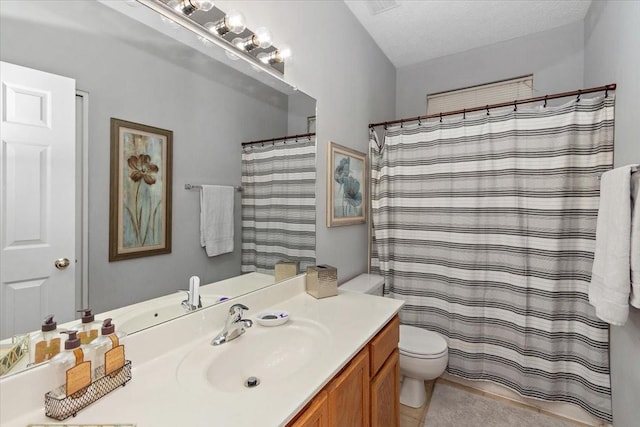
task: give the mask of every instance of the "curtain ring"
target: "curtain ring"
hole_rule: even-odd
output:
[[[488,116],[490,115],[489,110],[489,105],[486,105],[486,115]]]
[[[610,89],[606,88],[605,91],[605,98],[608,98],[608,90]]]
[[[442,113],[440,113],[440,117],[439,120],[441,124],[442,122]]]
[[[387,128],[387,124],[384,124],[384,129],[386,132]]]
[[[545,95],[543,108],[546,108],[547,106],[547,101],[548,95]]]
[[[580,100],[581,94],[581,90],[578,90],[578,93],[576,102],[579,102]]]
[[[512,111],[516,112],[517,110],[517,100],[514,100],[514,110]]]
[[[466,119],[466,109],[463,109],[463,120]]]
[[[420,127],[422,124],[420,115],[418,118],[418,123]]]
[[[403,128],[403,124],[404,124],[402,120],[400,121],[401,129]]]
[[[265,142],[261,143],[261,146],[264,147],[264,143]]]

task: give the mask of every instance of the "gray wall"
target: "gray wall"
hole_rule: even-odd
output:
[[[331,228],[326,228],[326,158],[327,142],[332,141],[359,151],[367,152],[368,136],[368,122],[386,120],[395,116],[395,69],[342,1],[220,1],[216,4],[225,11],[235,7],[245,14],[249,29],[264,25],[273,30],[275,44],[286,43],[291,45],[294,57],[286,67],[286,80],[317,99],[317,255],[317,262],[329,264],[337,267],[340,282],[367,271],[367,225],[359,225]]]
[[[307,132],[307,118],[316,115],[316,103],[314,99],[299,91],[289,96],[288,103],[289,110],[288,123],[288,130],[287,135],[303,134]]]
[[[189,276],[196,274],[206,283],[240,274],[240,194],[236,196],[235,252],[208,259],[199,244],[199,193],[183,189],[185,183],[240,184],[240,142],[284,135],[287,131],[287,97],[265,86],[234,75],[229,78],[228,67],[212,65],[203,55],[176,43],[96,2],[39,2],[35,5],[24,2],[16,8],[15,3],[2,1],[0,58],[5,61],[74,78],[79,89],[89,92],[89,217],[89,260],[90,306],[98,312],[187,288]],[[110,123],[112,117],[174,130],[173,163],[173,250],[172,254],[108,263]],[[40,14],[47,12],[49,23],[34,23],[15,16],[34,16],[36,6]]]
[[[583,23],[580,21],[563,27],[491,45],[401,68],[397,72],[396,114],[398,118],[409,117],[426,114],[426,94],[461,88],[534,73],[534,96],[582,88],[584,60],[583,50],[584,40]]]
[[[585,20],[585,86],[594,86],[617,82],[615,121],[615,141],[614,162],[616,167],[632,163],[640,163],[640,122],[637,117],[640,110],[640,1],[615,1],[603,2],[595,1],[592,5]],[[631,307],[628,321],[623,327],[611,326],[610,343],[611,375],[613,398],[613,418],[615,427],[636,427],[640,419],[640,330],[640,310]]]

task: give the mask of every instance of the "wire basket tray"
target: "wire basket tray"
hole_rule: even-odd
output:
[[[71,416],[76,416],[78,412],[107,394],[121,386],[125,386],[127,382],[131,380],[131,361],[126,361],[125,365],[117,371],[96,380],[85,388],[69,396],[61,398],[55,397],[52,392],[45,393],[45,415],[59,421],[65,420]]]

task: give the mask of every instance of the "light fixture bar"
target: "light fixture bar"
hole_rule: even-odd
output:
[[[157,0],[135,0],[139,3],[158,13],[159,15],[171,20],[202,38],[214,44],[230,54],[234,55],[253,66],[257,66],[263,71],[284,84],[290,85],[284,78],[282,73],[272,67],[267,67],[259,60],[248,52],[238,49],[232,44],[226,40],[213,34],[201,25],[186,16],[176,12],[175,10],[165,3]]]

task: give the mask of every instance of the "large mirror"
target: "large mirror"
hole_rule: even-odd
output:
[[[203,284],[203,305],[213,304],[275,283],[273,276],[260,272],[241,275],[246,269],[242,267],[242,192],[236,192],[234,203],[234,251],[209,258],[200,243],[200,195],[198,189],[185,190],[185,184],[241,186],[241,143],[307,132],[308,118],[315,115],[315,100],[256,67],[244,72],[216,46],[205,44],[187,30],[163,19],[137,2],[121,2],[119,7],[96,1],[1,1],[0,6],[0,61],[73,79],[77,93],[75,113],[76,148],[75,183],[75,204],[71,213],[75,219],[67,236],[75,236],[75,255],[47,253],[45,270],[30,263],[21,263],[26,279],[7,273],[14,265],[3,258],[0,318],[2,338],[5,345],[14,336],[38,330],[45,314],[54,313],[60,325],[78,318],[78,310],[89,306],[100,320],[109,315],[128,323],[128,334],[185,313],[179,308],[191,276],[198,276]],[[111,117],[173,131],[172,253],[109,263],[110,130]],[[16,218],[15,206],[25,207],[24,199],[48,210],[52,191],[43,180],[57,171],[42,169],[34,188],[39,191],[37,201],[29,192],[10,200],[3,194],[2,218]],[[43,229],[25,231],[27,235],[46,234],[58,225],[47,218],[37,218]],[[10,141],[3,136],[3,175],[10,160]],[[43,279],[60,273],[66,294]],[[13,245],[3,222],[2,251]],[[151,26],[126,15],[152,15]],[[53,267],[62,259],[70,258],[70,266],[61,271]],[[27,237],[20,243],[23,247],[40,246]],[[167,313],[158,311],[165,306],[172,307]],[[39,162],[40,168],[49,165],[48,160]]]

